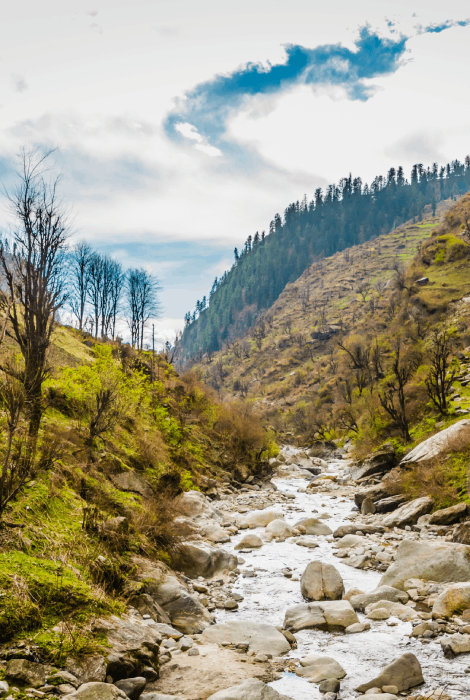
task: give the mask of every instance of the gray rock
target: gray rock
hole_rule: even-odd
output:
[[[334,544],[340,549],[347,549],[361,545],[369,544],[369,541],[365,537],[357,535],[352,534],[346,535],[339,540],[339,541]]]
[[[298,605],[287,609],[284,622],[284,628],[295,632],[302,629],[311,628],[333,631],[345,629],[351,625],[360,622],[349,601],[342,600],[340,601],[324,601]]]
[[[300,537],[295,540],[295,544],[299,546],[302,546],[311,549],[318,547],[318,542],[315,541],[312,536],[306,536],[304,537]]]
[[[136,493],[144,497],[149,497],[153,496],[153,490],[146,480],[134,471],[129,471],[109,476],[111,480],[116,488],[120,490]]]
[[[383,525],[390,528],[397,527],[403,528],[409,525],[416,524],[420,516],[424,515],[430,512],[434,505],[434,500],[430,497],[422,497],[406,503],[393,512],[385,516],[383,520]]]
[[[351,625],[345,629],[345,633],[347,634],[351,634],[362,633],[362,632],[370,630],[371,625],[370,624],[368,621],[361,623],[356,623]]]
[[[154,627],[155,630],[163,636],[171,638],[177,640],[183,637],[183,633],[179,631],[167,624],[157,623]]]
[[[464,582],[454,584],[441,593],[435,601],[432,610],[433,619],[448,618],[455,614],[459,614],[470,607],[470,583]]]
[[[459,524],[455,529],[453,534],[452,541],[461,544],[470,545],[470,522],[468,521]]]
[[[388,513],[394,511],[406,501],[406,497],[401,494],[387,497],[374,502],[375,508],[377,513]]]
[[[371,487],[355,492],[354,499],[356,505],[360,510],[363,500],[368,497],[369,497],[375,502],[388,496],[388,491],[386,486],[382,484],[378,484]]]
[[[201,534],[212,542],[215,543],[225,543],[230,541],[230,537],[226,530],[222,526],[217,523],[210,523],[203,526],[201,530]]]
[[[431,514],[429,521],[430,525],[450,525],[460,521],[464,517],[467,515],[467,503],[460,503],[450,507],[439,510]]]
[[[246,549],[259,548],[263,546],[263,542],[260,537],[252,533],[247,533],[242,539],[234,548],[236,550]]]
[[[106,675],[110,675],[114,681],[139,675],[151,680],[158,678],[158,652],[162,636],[151,627],[146,625],[135,618],[123,619],[113,616],[108,618],[96,620],[92,627],[94,634],[105,634],[111,647],[108,653]]]
[[[117,700],[121,698],[124,700],[128,700],[126,694],[115,685],[109,683],[95,682],[89,682],[80,686],[74,693],[64,696],[68,700]]]
[[[169,616],[157,602],[147,592],[129,596],[129,604],[133,606],[142,615],[148,615],[159,624],[162,623],[169,625],[171,621]]]
[[[361,511],[362,515],[368,515],[373,514],[377,511],[376,510],[373,500],[369,497],[368,497],[363,500],[361,507]]]
[[[137,700],[140,696],[145,688],[147,682],[145,678],[141,677],[135,677],[133,678],[129,678],[118,681],[114,685],[124,692],[130,700]]]
[[[265,527],[272,521],[285,518],[281,510],[270,509],[266,509],[264,510],[256,510],[246,514],[240,517],[238,522],[254,528],[259,527]]]
[[[140,700],[184,700],[179,696],[170,695],[157,692],[151,692],[140,695]]]
[[[74,675],[67,671],[63,670],[60,670],[46,677],[46,685],[57,686],[64,684],[72,685],[75,689],[81,684],[78,678]]]
[[[7,680],[16,682],[27,685],[34,688],[39,688],[45,684],[46,671],[44,665],[24,659],[12,659],[7,662],[5,670],[5,676]]]
[[[220,519],[220,514],[212,505],[210,500],[205,495],[200,492],[195,490],[191,490],[180,495],[177,500],[177,510],[183,515],[189,518],[197,520],[205,519],[206,520],[215,520]]]
[[[345,535],[354,534],[358,532],[362,532],[364,534],[381,534],[385,532],[385,527],[382,525],[367,525],[363,523],[359,523],[355,524],[351,523],[351,524],[342,525],[335,530],[333,534],[334,538],[341,538],[345,536]]]
[[[366,607],[379,601],[390,601],[396,603],[400,603],[404,604],[408,601],[409,597],[407,593],[392,586],[382,585],[369,593],[366,593],[354,596],[350,600],[351,604],[354,609],[355,610],[363,612]]]
[[[253,678],[244,681],[238,685],[219,691],[209,697],[207,700],[291,700],[288,697],[280,694],[275,690],[261,681]]]
[[[293,529],[283,520],[278,519],[270,522],[266,528],[266,532],[274,537],[282,537],[286,538],[293,535]]]
[[[295,523],[294,527],[298,527],[299,525],[304,527],[307,535],[328,535],[332,534],[332,530],[324,523],[320,519],[314,518],[304,518]]]
[[[290,651],[290,645],[285,636],[272,625],[265,623],[254,622],[247,620],[235,620],[224,623],[212,625],[204,630],[201,638],[204,643],[213,643],[221,645],[226,643],[233,644],[249,644],[249,650],[257,653],[270,654],[277,656]]]
[[[310,655],[300,660],[301,667],[296,669],[295,672],[299,677],[307,678],[310,682],[319,683],[327,679],[340,679],[346,677],[346,672],[336,660],[330,657],[322,655]]]
[[[470,635],[466,634],[455,633],[455,634],[441,638],[440,642],[443,650],[444,656],[447,658],[453,658],[462,653],[466,653],[470,652]]]
[[[335,693],[339,692],[341,685],[339,680],[334,679],[328,679],[322,681],[319,686],[319,691],[324,694],[327,693]]]
[[[407,690],[424,682],[420,663],[414,654],[409,652],[404,654],[385,667],[382,672],[378,676],[367,683],[360,685],[356,690],[363,693],[370,689],[393,685],[397,687],[399,692]]]
[[[106,675],[107,663],[103,656],[97,655],[91,655],[79,658],[73,657],[67,657],[65,664],[65,669],[75,677],[78,679],[80,685],[95,681],[104,682],[106,679]]]
[[[395,562],[390,565],[380,581],[380,586],[385,585],[403,589],[406,579],[414,578],[441,583],[466,581],[470,580],[470,546],[443,542],[415,541],[405,539],[400,544],[397,550]]]
[[[412,450],[401,460],[401,464],[405,464],[419,462],[443,456],[456,449],[461,450],[470,443],[470,420],[463,419],[424,441]]]
[[[342,578],[337,569],[332,564],[325,564],[319,561],[313,561],[308,564],[301,577],[301,593],[305,598],[316,601],[323,600],[337,600],[341,599],[344,593],[344,586]]]
[[[351,478],[356,481],[360,479],[378,474],[382,474],[391,470],[396,464],[395,454],[393,446],[382,449],[372,454],[363,461],[362,464],[355,466],[351,469]]]
[[[8,694],[9,690],[9,686],[7,682],[2,680],[0,682],[0,697],[2,697]]]
[[[179,545],[173,557],[173,564],[175,569],[182,571],[188,576],[195,578],[199,576],[210,578],[225,569],[232,570],[237,567],[237,560],[235,556],[220,548],[214,548],[201,543],[188,542]]]

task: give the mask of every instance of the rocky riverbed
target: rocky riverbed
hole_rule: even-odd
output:
[[[31,698],[66,697],[70,700],[139,700],[256,700],[309,699],[346,700],[363,695],[371,700],[391,700],[405,696],[412,700],[450,700],[470,697],[470,548],[465,544],[467,508],[461,505],[431,514],[432,498],[403,503],[398,495],[387,496],[376,469],[390,458],[383,452],[357,468],[344,454],[334,452],[320,459],[285,445],[271,481],[255,484],[251,478],[240,490],[227,484],[209,497],[194,491],[183,494],[175,527],[186,536],[175,560],[176,572],[159,562],[136,558],[135,580],[129,582],[129,608],[126,617],[94,621],[94,631],[106,634],[110,647],[108,655],[68,661],[62,670],[38,663],[33,644],[7,645],[1,653],[6,679],[0,694],[14,699],[17,685]]]

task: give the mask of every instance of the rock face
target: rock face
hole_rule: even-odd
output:
[[[279,519],[284,520],[283,512],[272,509],[267,509],[263,510],[255,510],[239,518],[239,522],[254,528],[259,527],[266,527],[271,522]]]
[[[259,548],[263,546],[263,542],[260,537],[252,533],[249,533],[243,537],[241,541],[235,546],[235,550],[250,549],[255,548]]]
[[[356,466],[351,469],[351,478],[356,481],[362,478],[368,477],[379,474],[383,474],[391,470],[396,465],[395,452],[393,446],[391,446],[380,450],[372,454],[364,460],[361,464]]]
[[[35,688],[39,688],[45,684],[45,667],[41,664],[23,659],[12,659],[7,662],[5,670],[5,676],[10,682],[15,681],[29,686]]]
[[[243,643],[249,643],[249,650],[264,654],[268,653],[274,656],[286,653],[290,650],[290,645],[285,636],[272,625],[264,623],[253,622],[246,620],[241,620],[237,621],[230,621],[226,623],[216,624],[206,628],[202,634],[202,641],[206,643],[213,643],[221,645],[228,643],[232,644]]]
[[[240,684],[217,692],[209,697],[207,700],[291,700],[288,697],[280,694],[275,690],[259,680],[253,679],[247,679]]]
[[[467,503],[460,503],[448,508],[439,510],[435,512],[430,516],[429,523],[433,525],[450,525],[459,521],[467,515]]]
[[[403,528],[408,525],[416,524],[420,516],[424,515],[430,512],[434,505],[434,499],[427,497],[422,497],[406,503],[390,514],[383,519],[383,525],[390,528],[397,527]]]
[[[237,564],[237,560],[235,556],[230,554],[224,550],[199,543],[188,542],[179,545],[173,557],[173,562],[175,569],[182,571],[188,576],[193,577],[202,576],[209,578],[220,572],[224,569],[232,570],[236,568]]]
[[[406,653],[384,668],[381,674],[367,683],[360,685],[356,690],[363,693],[370,689],[375,688],[381,689],[385,686],[396,686],[399,693],[424,682],[421,667],[418,660],[414,654],[410,653]]]
[[[455,448],[462,449],[470,443],[470,419],[463,419],[424,441],[412,450],[402,459],[401,464],[419,462],[446,455]]]
[[[121,690],[113,684],[98,682],[90,682],[80,686],[75,692],[62,697],[72,700],[117,700],[121,698],[124,700],[128,700],[127,695]]]
[[[350,600],[351,604],[354,609],[362,612],[369,605],[382,601],[387,601],[404,604],[408,601],[409,597],[407,593],[392,587],[383,584],[371,592],[358,595],[351,597]]]
[[[297,631],[308,628],[317,628],[322,630],[331,631],[342,630],[351,625],[360,622],[351,605],[347,600],[336,601],[318,602],[298,605],[287,609],[283,627],[292,631]]]
[[[316,601],[325,600],[338,600],[342,598],[345,589],[341,575],[333,565],[327,564],[317,561],[313,561],[308,564],[301,578],[301,593],[305,598]]]
[[[306,678],[315,683],[319,683],[324,680],[331,679],[341,679],[346,676],[346,672],[336,660],[330,657],[319,655],[311,655],[300,660],[301,667],[295,670],[296,675]]]
[[[135,472],[133,470],[128,472],[124,472],[119,474],[111,475],[111,480],[115,486],[117,488],[124,491],[134,492],[144,497],[151,497],[153,494],[153,490],[145,479]]]
[[[433,606],[432,612],[433,618],[437,619],[442,618],[449,618],[455,613],[459,614],[470,607],[470,583],[458,583],[451,586],[438,596]]]
[[[438,542],[416,542],[409,540],[403,540],[398,547],[395,562],[390,566],[381,579],[380,584],[402,589],[405,581],[410,578],[414,578],[441,583],[466,581],[470,580],[470,547],[458,544]]]
[[[332,530],[319,519],[315,518],[305,518],[295,523],[294,527],[303,526],[305,529],[307,535],[328,535],[332,534]]]
[[[136,618],[125,619],[112,616],[109,618],[96,620],[93,626],[93,633],[98,634],[105,634],[111,647],[108,653],[106,675],[110,675],[114,681],[132,677],[141,676],[149,680],[158,679],[158,653],[161,640],[161,635],[156,631]]]

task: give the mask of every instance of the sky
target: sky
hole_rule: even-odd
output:
[[[90,240],[96,248],[131,266],[143,267],[158,276],[162,286],[162,316],[155,325],[158,339],[169,339],[198,299],[209,293],[214,278],[232,265],[234,246],[241,247],[249,234],[268,229],[270,220],[290,203],[351,173],[367,181],[401,164],[408,173],[413,164],[462,160],[470,151],[470,97],[467,88],[470,59],[470,12],[460,0],[449,0],[445,4],[423,0],[368,1],[324,3],[317,0],[238,0],[237,4],[210,0],[67,0],[19,1],[3,6],[0,30],[0,178],[7,187],[13,171],[15,154],[23,146],[56,147],[55,159],[64,176],[62,186],[64,197],[73,206],[74,238]],[[0,204],[0,223],[7,221],[6,208]]]

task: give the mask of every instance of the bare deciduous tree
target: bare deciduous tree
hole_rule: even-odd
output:
[[[409,424],[406,408],[405,387],[408,383],[416,370],[416,360],[413,356],[404,362],[401,357],[401,346],[400,341],[396,341],[394,356],[392,361],[391,370],[392,377],[382,392],[379,392],[379,399],[382,406],[392,419],[401,432],[403,438],[406,443],[410,441]]]
[[[0,265],[4,274],[5,292],[11,303],[8,314],[12,330],[7,332],[18,342],[24,361],[24,368],[20,377],[25,389],[29,422],[29,436],[37,436],[43,411],[42,384],[48,375],[47,354],[58,311],[67,299],[66,285],[63,268],[69,224],[66,210],[58,197],[59,177],[48,177],[49,170],[47,161],[52,152],[41,153],[37,148],[30,151],[23,150],[20,155],[19,184],[6,194],[15,220],[9,234],[0,244]]]
[[[77,319],[79,329],[82,330],[84,326],[86,305],[88,300],[89,284],[90,264],[93,257],[93,248],[85,241],[81,241],[74,246],[70,254],[71,279],[70,284],[70,305],[72,312]]]
[[[458,364],[450,360],[452,352],[452,339],[447,331],[440,332],[435,330],[432,336],[432,342],[429,355],[430,370],[425,382],[429,396],[439,412],[443,414],[447,412],[448,406],[448,399],[447,394],[454,380],[458,373]]]
[[[146,324],[149,319],[157,317],[160,309],[160,305],[158,299],[158,294],[160,287],[155,277],[143,269],[134,268],[128,271],[126,283],[126,289],[128,312],[128,323],[131,333],[131,343],[133,347],[143,348],[143,337]]]

